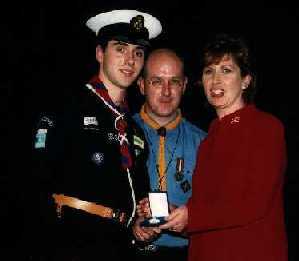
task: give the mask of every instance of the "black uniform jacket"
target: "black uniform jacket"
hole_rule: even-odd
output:
[[[42,154],[43,166],[39,171],[51,180],[51,193],[60,193],[86,201],[97,203],[126,213],[130,218],[133,208],[133,198],[135,194],[137,204],[141,198],[145,197],[149,189],[146,165],[147,153],[147,145],[142,131],[127,114],[125,118],[128,124],[127,135],[133,160],[133,166],[127,171],[122,167],[118,132],[115,128],[115,116],[107,106],[91,91],[84,85],[77,98],[71,104],[65,105],[66,109],[56,117],[45,115],[41,116],[36,132],[35,148],[36,152]],[[62,211],[62,217],[58,220],[60,224],[59,232],[64,245],[68,242],[72,245],[89,243],[99,241],[109,244],[109,240],[120,240],[120,233],[126,230],[124,225],[120,225],[117,221],[90,214],[80,210],[64,207]],[[50,200],[51,209],[55,210],[54,200]],[[130,186],[130,178],[132,181],[133,191]],[[42,133],[42,137],[38,136]]]

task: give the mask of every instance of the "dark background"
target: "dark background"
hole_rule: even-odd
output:
[[[289,159],[285,197],[286,217],[290,250],[290,260],[299,260],[296,243],[298,236],[296,228],[298,217],[298,165],[296,161],[298,157],[298,144],[299,140],[297,122],[299,117],[298,102],[299,87],[298,44],[299,9],[286,0],[278,5],[261,1],[255,4],[248,1],[172,1],[82,1],[60,1],[33,3],[1,3],[0,27],[1,69],[0,73],[1,150],[0,195],[2,201],[0,211],[0,234],[2,245],[8,248],[24,248],[29,233],[27,224],[35,213],[34,208],[26,198],[26,192],[34,190],[34,180],[30,179],[32,134],[35,119],[40,111],[54,111],[62,105],[65,97],[71,96],[73,91],[96,72],[94,36],[84,25],[87,18],[102,11],[124,8],[150,12],[161,20],[164,32],[154,41],[154,45],[174,48],[184,56],[190,83],[182,104],[183,112],[188,119],[206,130],[213,115],[205,106],[201,90],[193,84],[197,78],[198,55],[206,38],[218,32],[240,33],[248,40],[255,55],[258,74],[258,88],[257,105],[264,110],[270,112],[280,118],[285,125]],[[142,101],[137,89],[133,87],[130,91],[130,99],[133,103],[132,110],[137,111]]]

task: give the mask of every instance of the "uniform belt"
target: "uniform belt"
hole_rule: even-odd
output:
[[[91,202],[81,200],[74,197],[66,196],[63,194],[55,194],[55,193],[51,196],[54,198],[56,205],[56,210],[59,218],[60,216],[61,218],[61,211],[63,206],[67,206],[76,209],[82,210],[88,213],[97,215],[101,217],[108,218],[115,220],[121,223],[125,223],[126,221],[126,214],[123,212],[98,204]]]

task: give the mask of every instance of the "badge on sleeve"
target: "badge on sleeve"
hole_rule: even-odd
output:
[[[46,144],[47,129],[38,129],[36,134],[34,148],[36,149],[45,148]]]

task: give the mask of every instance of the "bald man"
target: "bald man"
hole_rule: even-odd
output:
[[[134,115],[134,119],[143,130],[149,145],[149,157],[147,163],[151,190],[167,192],[170,209],[175,208],[185,203],[191,195],[192,175],[195,164],[197,148],[206,135],[206,133],[183,118],[179,106],[187,85],[187,78],[184,73],[184,65],[183,61],[173,50],[167,49],[156,49],[150,53],[144,67],[144,71],[138,82],[140,92],[145,96],[145,102],[138,114]],[[142,216],[132,229],[137,240],[149,243],[137,248],[137,260],[181,260],[179,261],[187,260],[187,255],[188,239],[183,235],[174,231],[164,231],[161,234],[159,229],[155,228],[142,227],[140,224],[144,218]]]

